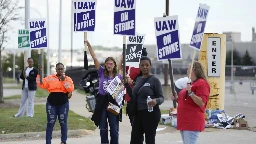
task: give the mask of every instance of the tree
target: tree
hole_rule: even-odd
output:
[[[13,53],[7,53],[7,55],[2,58],[2,66],[3,72],[7,72],[9,68],[12,68],[13,66]],[[24,69],[24,53],[21,53],[18,57],[16,54],[15,60],[16,58],[15,62],[15,66],[16,65],[18,66],[17,70],[21,70]],[[38,51],[36,50],[32,50],[31,53],[31,57],[33,58],[34,62],[34,67],[37,68],[38,66]],[[44,55],[44,65],[43,67],[44,69],[45,74],[47,69],[46,57],[46,53],[43,51],[40,52]]]
[[[18,12],[17,10],[19,9],[18,4],[18,0],[17,0],[14,2],[11,0],[0,0],[0,103],[2,103],[4,102],[3,97],[3,78],[2,61],[2,55],[1,57],[2,52],[8,44],[9,39],[8,34],[8,32],[12,29],[11,24],[14,21],[16,21],[20,19],[19,15],[18,17]]]
[[[243,57],[242,58],[242,65],[252,66],[254,63],[251,56],[250,56],[248,51],[246,49],[246,51]]]
[[[241,58],[238,51],[234,48],[233,53],[233,65],[241,65]],[[229,50],[228,52],[227,50],[226,57],[226,65],[231,65],[231,50]]]

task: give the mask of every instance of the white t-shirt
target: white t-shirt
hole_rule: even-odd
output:
[[[175,86],[180,89],[183,89],[187,87],[187,83],[189,82],[189,78],[187,77],[182,78],[178,79],[175,83]]]
[[[28,67],[26,70],[26,76],[29,76],[30,71],[33,70],[33,67],[31,68]],[[25,79],[25,88],[28,88],[28,81],[29,80]]]

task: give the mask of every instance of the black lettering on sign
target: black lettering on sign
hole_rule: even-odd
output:
[[[216,52],[217,51],[216,47],[214,48],[212,48],[212,52]]]
[[[216,68],[212,68],[212,73],[216,73]]]
[[[216,61],[212,61],[212,66],[216,66]]]
[[[216,54],[212,54],[214,60],[215,58],[216,60]]]
[[[212,41],[212,46],[216,46],[216,41]]]
[[[140,36],[139,35],[135,36],[130,36],[129,38],[129,42],[132,43],[142,44],[144,36]]]
[[[139,62],[140,59],[142,55],[142,51],[143,45],[141,44],[129,44],[127,45],[126,54],[126,62]]]

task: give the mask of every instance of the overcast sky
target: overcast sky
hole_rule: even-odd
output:
[[[181,43],[189,43],[191,38],[192,32],[199,3],[207,4],[210,8],[205,31],[206,32],[222,33],[224,31],[242,32],[242,41],[250,41],[252,36],[251,31],[252,27],[256,26],[256,20],[251,12],[255,11],[256,0],[170,0],[170,15],[178,15],[180,35]],[[88,39],[91,41],[92,45],[104,45],[108,47],[117,46],[122,48],[122,36],[117,35],[113,35],[114,0],[97,0],[96,17],[96,25],[95,32],[88,33]],[[145,44],[156,44],[154,26],[154,17],[161,17],[165,11],[165,0],[137,0],[136,7],[136,28],[138,33],[146,34]],[[50,23],[50,33],[49,37],[51,49],[58,49],[59,18],[59,0],[49,0]],[[63,0],[62,10],[63,8],[62,19],[62,49],[70,49],[71,42],[70,38],[71,30],[71,0]],[[40,18],[40,16],[34,9],[38,10],[42,17],[46,19],[47,13],[47,9],[46,0],[30,0],[31,11],[31,18]],[[11,34],[11,42],[14,43],[7,46],[10,48],[17,47],[17,29],[23,29],[25,26],[19,23],[14,25],[13,33]],[[74,33],[74,49],[78,49],[83,47],[83,33]],[[24,20],[25,11],[21,9],[20,13]],[[20,6],[25,6],[25,0],[20,0]]]

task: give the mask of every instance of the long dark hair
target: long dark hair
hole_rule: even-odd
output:
[[[105,63],[110,60],[113,61],[115,66],[114,66],[113,70],[114,78],[116,76],[118,72],[117,69],[117,65],[115,59],[112,57],[108,57],[107,59],[106,57]],[[104,65],[104,76],[105,78],[109,76],[109,73],[106,67],[106,65]]]

